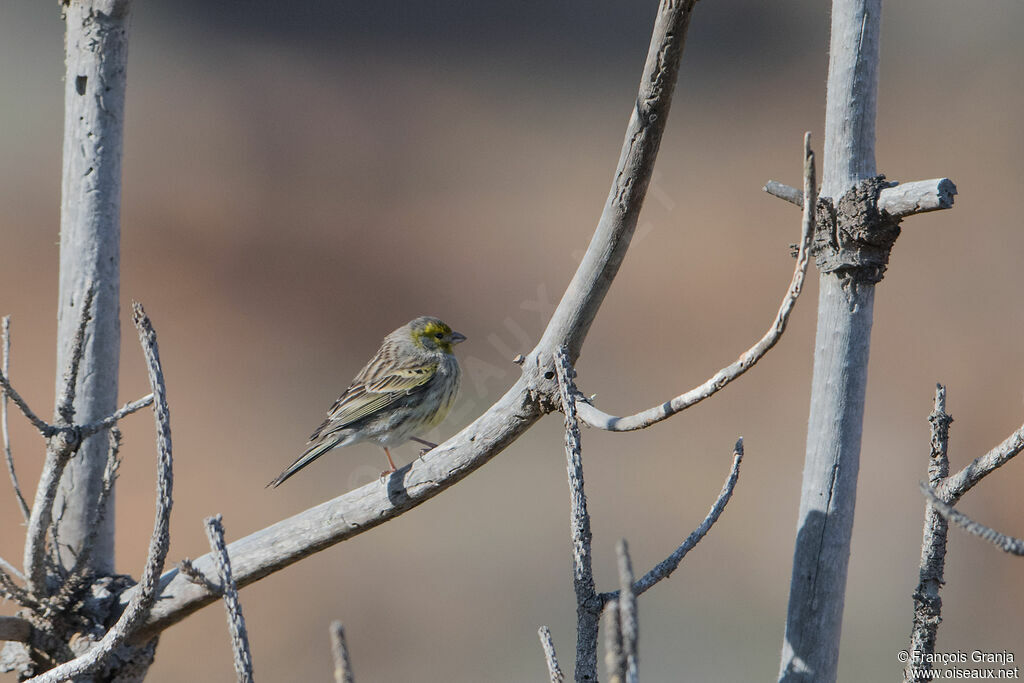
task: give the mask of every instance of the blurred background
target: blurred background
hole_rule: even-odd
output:
[[[332,401],[390,331],[418,314],[439,315],[470,338],[458,351],[467,375],[456,411],[433,435],[442,440],[470,422],[514,381],[512,357],[532,348],[586,246],[606,196],[647,48],[655,1],[356,3],[149,0],[137,3],[131,40],[124,168],[122,304],[142,300],[157,326],[171,400],[176,466],[171,562],[208,551],[201,520],[219,511],[233,540],[374,479],[385,463],[371,444],[334,452],[275,491],[263,486],[296,456]],[[1022,3],[1015,1],[900,0],[884,8],[877,167],[897,181],[949,176],[960,188],[955,210],[907,220],[877,295],[858,502],[840,668],[843,682],[900,679],[897,651],[907,646],[920,547],[929,414],[936,380],[949,386],[952,466],[960,467],[1004,439],[1024,418],[1024,310],[1018,265],[1024,239],[1016,197],[1024,174]],[[583,350],[578,383],[607,412],[632,413],[697,385],[761,337],[793,272],[788,245],[798,237],[798,210],[760,191],[768,178],[798,185],[803,131],[821,152],[829,17],[820,1],[714,0],[696,7],[672,113],[637,237]],[[485,467],[417,510],[250,586],[241,593],[259,679],[267,681],[329,680],[328,624],[343,619],[360,681],[539,681],[546,676],[536,628],[548,624],[564,666],[571,667],[575,635],[561,419],[547,418]],[[638,572],[661,560],[700,522],[725,479],[736,435],[744,435],[748,454],[735,498],[716,527],[673,577],[640,599],[640,674],[649,681],[771,680],[779,667],[803,458],[817,288],[814,276],[781,343],[756,369],[712,400],[640,434],[583,433],[599,590],[615,587],[614,542],[628,537]],[[53,403],[63,59],[58,3],[6,0],[0,10],[0,311],[12,315],[14,385],[44,415]],[[939,650],[1010,650],[1023,658],[1024,594],[1020,562],[955,529],[951,533]],[[155,457],[149,415],[128,419],[117,500],[118,568],[137,577],[152,523]],[[164,633],[149,681],[234,680],[223,610],[215,604]],[[1002,531],[1021,536],[1023,462],[1015,461],[967,495],[961,509]],[[42,460],[41,439],[12,414],[14,454],[26,495],[34,491]],[[123,320],[121,401],[148,393],[142,358],[127,318]],[[24,535],[14,498],[0,493],[0,556],[19,561]],[[395,456],[408,463],[418,451],[406,445]]]

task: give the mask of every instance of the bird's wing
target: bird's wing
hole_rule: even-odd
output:
[[[412,393],[430,381],[436,374],[438,367],[436,362],[421,364],[412,364],[399,367],[393,367],[362,380],[362,373],[334,404],[328,413],[326,422],[316,431],[311,439],[345,427],[360,419],[384,408],[400,397]]]

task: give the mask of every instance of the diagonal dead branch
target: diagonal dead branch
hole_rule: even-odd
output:
[[[559,665],[556,654],[550,630],[547,626],[541,626],[538,631],[538,634],[545,657],[550,683],[563,683],[564,679],[564,675]]]
[[[584,484],[580,432],[575,410],[574,396],[577,392],[573,380],[575,373],[569,361],[568,350],[564,346],[558,349],[556,356],[556,371],[565,417],[565,448],[570,498],[570,525],[573,550],[573,583],[577,606],[577,645],[575,677],[576,681],[592,681],[597,679],[597,641],[601,609],[603,605],[596,592],[592,568],[592,535]]]
[[[790,315],[801,292],[809,259],[811,241],[813,236],[816,196],[814,155],[810,148],[810,134],[806,133],[804,140],[804,195],[807,199],[804,204],[798,255],[792,279],[771,326],[761,339],[741,355],[735,362],[720,370],[701,385],[668,401],[635,414],[623,417],[612,416],[600,410],[578,396],[576,402],[580,420],[587,425],[609,431],[631,431],[646,428],[684,410],[712,396],[750,369],[774,347],[785,331]]]
[[[329,630],[332,656],[334,664],[334,678],[336,683],[354,683],[355,681],[349,655],[343,624],[336,619],[330,625]]]
[[[54,427],[37,416],[11,384],[5,371],[0,374],[0,387],[5,395],[18,407],[21,412],[37,430],[45,437],[52,435],[56,431]]]
[[[236,581],[241,587],[318,551],[377,526],[423,503],[490,461],[558,403],[553,364],[556,348],[566,345],[571,359],[577,357],[591,324],[612,283],[633,235],[668,117],[686,34],[695,0],[684,0],[660,3],[636,103],[629,122],[611,190],[589,248],[537,345],[522,362],[522,375],[510,389],[476,421],[422,458],[394,473],[383,485],[375,481],[228,545]],[[161,600],[152,610],[144,628],[134,638],[141,643],[218,597],[173,569],[161,578]],[[212,569],[212,556],[203,556],[194,563],[204,573]],[[121,608],[135,595],[135,588],[119,595]]]
[[[20,488],[14,465],[10,442],[8,412],[8,395],[6,389],[1,389],[2,399],[0,399],[0,428],[3,440],[5,460],[15,496],[25,522],[29,521],[30,511]],[[9,375],[10,343],[10,316],[4,316],[0,325],[0,344],[2,344],[2,362],[0,374],[5,378]]]
[[[1006,463],[1021,452],[1024,448],[1024,425],[1023,425],[1000,444],[985,454],[977,458],[962,469],[946,478],[942,483],[935,487],[936,493],[943,502],[954,504],[968,491],[989,474]]]
[[[149,394],[139,399],[127,403],[112,414],[100,420],[81,426],[79,429],[82,439],[83,439],[105,429],[113,426],[122,419],[152,404],[154,399],[153,394]]]
[[[732,495],[738,480],[740,467],[744,454],[743,438],[741,436],[736,442],[733,453],[733,461],[729,475],[712,507],[703,521],[672,554],[649,571],[634,583],[634,593],[639,596],[673,573],[687,553],[691,550],[703,539],[720,517]],[[601,596],[604,601],[619,600],[619,590],[605,593]]]
[[[0,556],[0,569],[7,572],[15,577],[20,580],[24,580],[24,576],[19,569],[6,560]]]
[[[74,423],[74,404],[77,388],[79,369],[85,345],[86,330],[93,317],[93,306],[97,289],[96,282],[90,282],[79,310],[79,319],[75,335],[72,342],[68,367],[65,370],[62,389],[55,412],[55,424],[67,426]]]
[[[154,397],[153,413],[156,425],[157,465],[157,495],[154,527],[149,543],[146,562],[139,583],[133,591],[128,604],[116,622],[93,648],[80,656],[31,679],[35,683],[55,683],[87,674],[99,668],[115,649],[124,643],[142,626],[156,597],[160,577],[169,547],[169,524],[172,505],[173,466],[169,410],[155,331],[141,306],[136,301],[133,305],[133,318],[146,361],[148,374]]]
[[[12,600],[21,606],[33,608],[38,607],[39,603],[33,598],[31,594],[19,585],[8,572],[9,570],[4,568],[0,568],[0,597]],[[13,569],[5,560],[4,564],[11,569]]]
[[[926,505],[924,521],[918,585],[913,594],[914,615],[909,652],[934,654],[937,631],[941,620],[942,600],[939,592],[944,582],[944,566],[947,547],[948,522],[932,505]],[[953,418],[946,413],[946,388],[937,383],[933,410],[929,417],[931,438],[928,477],[931,485],[935,486],[947,476],[949,468],[948,451],[949,428]],[[931,662],[926,656],[917,661],[912,658],[905,667],[905,679],[917,683],[930,680]]]
[[[220,584],[227,614],[228,627],[230,632],[236,678],[239,683],[253,683],[253,664],[245,622],[236,584],[232,577],[230,561],[225,544],[222,518],[220,514],[204,519],[207,537],[215,557]]]
[[[626,540],[622,538],[616,547],[620,585],[619,592],[619,597],[616,601],[624,662],[623,680],[627,683],[638,683],[638,627],[636,595],[633,590],[634,577],[632,565]]]
[[[1018,556],[1024,556],[1024,540],[1019,539],[1006,535],[973,520],[950,505],[942,501],[928,484],[921,482],[920,487],[932,506],[947,520],[955,523],[966,531],[991,543],[1005,552]]]

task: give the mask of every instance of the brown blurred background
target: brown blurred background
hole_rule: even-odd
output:
[[[276,491],[263,486],[300,452],[308,432],[387,332],[418,314],[437,314],[471,339],[459,349],[467,375],[457,412],[435,435],[444,439],[473,419],[514,380],[511,356],[535,342],[590,236],[608,188],[646,48],[655,2],[472,3],[158,2],[137,2],[130,58],[123,203],[123,304],[140,299],[157,325],[172,405],[176,470],[172,560],[207,551],[201,518],[223,512],[229,538],[237,538],[374,478],[384,465],[380,450],[368,444],[333,453]],[[933,383],[948,382],[954,467],[1001,442],[1024,418],[1024,320],[1018,264],[1024,244],[1016,198],[1024,172],[1022,3],[903,0],[885,6],[878,122],[878,168],[895,180],[950,176],[960,189],[955,210],[907,220],[878,296],[840,675],[842,681],[896,680],[902,675],[896,653],[908,643],[924,506],[917,485],[926,468]],[[698,5],[655,180],[635,242],[583,350],[579,384],[608,412],[633,412],[698,384],[762,335],[790,278],[799,212],[759,190],[767,179],[799,182],[801,134],[809,129],[821,151],[829,19],[823,3],[716,0]],[[560,419],[552,416],[463,483],[394,522],[317,555],[242,591],[258,678],[265,681],[329,680],[328,622],[343,619],[359,681],[539,681],[546,676],[535,629],[548,623],[564,664],[572,666],[574,616]],[[583,434],[599,590],[614,586],[614,542],[626,536],[641,571],[662,558],[702,519],[726,475],[733,439],[744,434],[748,455],[736,496],[716,527],[673,577],[640,599],[642,676],[649,681],[772,680],[779,663],[803,457],[816,296],[812,282],[779,346],[752,373],[709,402],[639,435]],[[55,2],[7,0],[0,13],[0,311],[13,315],[13,382],[38,411],[52,406],[62,102],[62,27]],[[939,649],[1024,651],[1021,563],[958,531],[952,531]],[[117,504],[119,568],[137,576],[152,522],[154,454],[151,419],[129,419]],[[150,681],[234,680],[223,611],[214,605],[164,633]],[[1013,462],[967,496],[962,509],[1003,531],[1021,535],[1023,462]],[[27,494],[33,492],[42,460],[41,440],[13,415],[15,459]],[[0,482],[0,556],[20,561],[24,531],[13,499]],[[147,393],[141,356],[127,321],[123,322],[122,401]]]

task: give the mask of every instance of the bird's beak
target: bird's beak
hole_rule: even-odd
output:
[[[451,343],[454,345],[463,342],[468,338],[466,336],[460,333],[456,332],[452,332],[450,338]]]

